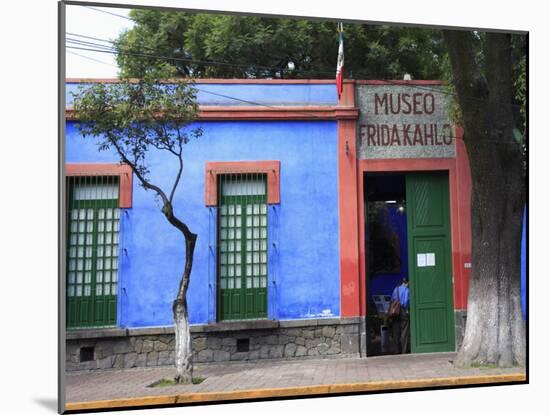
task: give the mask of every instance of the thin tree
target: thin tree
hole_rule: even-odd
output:
[[[513,103],[514,93],[511,35],[503,33],[490,33],[482,34],[464,31],[444,31],[452,70],[452,78],[462,116],[464,131],[464,139],[470,162],[472,181],[472,264],[468,302],[468,313],[464,339],[454,364],[460,366],[469,366],[473,364],[502,366],[521,365],[525,364],[525,324],[521,312],[520,271],[521,245],[523,212],[526,200],[523,144],[514,137],[515,120]]]
[[[175,382],[180,383],[191,383],[193,374],[192,349],[192,341],[189,328],[188,310],[186,297],[193,263],[194,250],[197,236],[174,212],[174,197],[183,173],[183,148],[186,143],[201,136],[203,131],[199,128],[190,128],[190,124],[196,119],[198,108],[196,101],[196,89],[189,83],[179,79],[169,83],[159,81],[159,75],[146,74],[143,79],[137,80],[124,79],[114,84],[97,84],[81,88],[74,96],[74,110],[79,121],[78,128],[83,136],[95,137],[100,151],[114,149],[122,162],[130,167],[144,189],[153,192],[160,201],[161,211],[168,222],[183,234],[185,241],[185,265],[177,294],[172,307],[175,329],[175,361],[176,371]],[[151,151],[167,153],[175,158],[177,165],[172,185],[163,189],[160,185],[153,183],[150,178],[147,156]]]

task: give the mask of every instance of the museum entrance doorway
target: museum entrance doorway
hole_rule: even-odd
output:
[[[371,356],[396,353],[397,323],[385,318],[393,290],[407,277],[409,281],[409,337],[410,351],[414,353],[449,351],[455,351],[453,292],[452,279],[450,213],[449,208],[449,182],[447,171],[394,173],[388,172],[365,173],[363,190],[365,201],[365,248],[367,315],[367,355]]]

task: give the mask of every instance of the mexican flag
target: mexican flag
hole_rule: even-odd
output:
[[[336,84],[338,96],[338,99],[340,99],[343,87],[343,76],[344,58],[343,35],[343,24],[340,22],[338,32],[339,30],[339,45],[337,62],[336,77]]]

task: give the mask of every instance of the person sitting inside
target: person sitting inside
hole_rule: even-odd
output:
[[[410,353],[409,335],[410,331],[409,306],[409,297],[408,278],[404,277],[401,282],[401,285],[395,287],[391,297],[392,302],[399,298],[400,304],[400,312],[398,317],[392,318],[392,334],[394,346],[394,350],[396,354],[405,353]]]

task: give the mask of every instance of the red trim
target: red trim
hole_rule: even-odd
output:
[[[268,199],[268,204],[276,204],[280,203],[280,161],[238,161],[234,162],[207,162],[205,168],[205,206],[216,206],[218,202],[217,199],[217,177],[219,174],[234,173],[267,173],[268,185],[267,193]]]
[[[193,83],[200,84],[336,84],[335,79],[231,79],[209,78],[203,78],[199,79],[195,79]],[[408,81],[402,80],[363,80],[343,79],[344,84],[348,83],[353,84],[373,84],[371,85],[392,83],[393,84],[445,84],[445,81],[437,80],[412,80]],[[117,78],[66,78],[65,83],[119,83],[122,81]],[[132,78],[131,82],[138,82],[139,78]],[[175,80],[167,79],[164,82],[168,83]],[[176,79],[178,82],[182,79]]]
[[[424,170],[428,171],[435,170],[449,170],[454,164],[456,158],[406,158],[402,159],[373,159],[359,160],[359,169],[365,172],[380,172],[403,171],[420,171]]]
[[[445,81],[437,80],[355,80],[356,84],[361,85],[444,85],[448,83]]]
[[[132,208],[132,187],[133,175],[130,166],[125,164],[92,163],[88,164],[80,163],[67,163],[65,166],[65,176],[119,176],[120,190],[120,208]]]
[[[351,107],[347,108],[343,108],[338,106],[295,106],[267,107],[221,106],[200,106],[199,113],[199,119],[204,120],[225,120],[229,119],[242,120],[314,120],[349,119],[354,120],[358,118],[360,109]]]
[[[221,120],[344,120],[342,119],[356,120],[359,115],[359,109],[352,107],[330,106],[282,106],[278,107],[222,106],[199,106],[198,120],[216,121]],[[75,113],[74,109],[70,108],[65,111],[67,121],[73,121],[78,120]]]
[[[457,257],[458,267],[458,271],[455,275],[455,309],[460,310],[466,310],[469,286],[469,282],[471,269],[464,266],[467,262],[471,264],[471,242],[472,238],[471,217],[471,174],[468,156],[463,138],[463,128],[457,128],[456,133],[457,138],[456,142],[457,160],[457,192],[458,196],[457,203],[458,214],[457,219],[457,229],[460,247],[457,253],[453,252]]]
[[[359,259],[358,242],[357,181],[356,136],[356,128],[357,124],[355,120],[339,120],[338,125],[338,181],[339,207],[340,287],[341,317],[360,316],[360,307]],[[352,82],[345,82],[339,104],[353,107],[355,105],[354,86]]]
[[[202,78],[200,79],[195,79],[193,83],[200,84],[335,84],[335,79],[219,79],[215,78],[209,79]],[[122,80],[115,78],[66,78],[65,83],[118,83]],[[135,78],[130,80],[137,83],[139,79]],[[168,79],[164,82],[169,82],[172,80]]]

